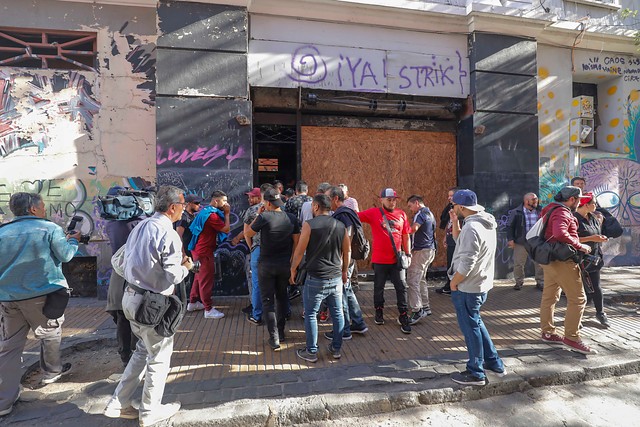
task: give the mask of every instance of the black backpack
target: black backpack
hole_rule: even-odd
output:
[[[344,207],[346,208],[339,213],[341,214],[348,215],[353,225],[353,233],[351,241],[351,258],[355,260],[364,260],[369,256],[370,250],[370,244],[364,234],[362,224],[357,214],[352,209]]]
[[[101,218],[111,220],[127,220],[138,217],[143,215],[150,216],[154,213],[155,207],[155,192],[147,190],[138,190],[124,189],[118,191],[117,195],[98,196],[96,203]]]

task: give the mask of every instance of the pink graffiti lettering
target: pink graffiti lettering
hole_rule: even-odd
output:
[[[156,165],[161,165],[168,161],[177,164],[182,164],[187,162],[204,161],[202,166],[207,166],[216,160],[224,156],[226,156],[229,165],[234,160],[243,156],[244,154],[242,147],[239,147],[235,155],[227,155],[228,150],[215,145],[213,148],[199,147],[194,151],[187,149],[181,151],[177,151],[170,147],[168,149],[166,155],[164,149],[159,146],[157,147],[156,160]]]

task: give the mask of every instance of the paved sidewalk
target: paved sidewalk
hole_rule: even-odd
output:
[[[235,425],[239,426],[285,425],[387,412],[417,405],[477,398],[550,384],[567,383],[640,371],[640,305],[640,267],[620,267],[603,270],[603,286],[606,290],[606,310],[612,325],[611,329],[601,329],[592,306],[586,309],[582,334],[600,353],[587,357],[539,341],[538,310],[541,294],[529,278],[522,291],[514,291],[510,280],[497,281],[483,309],[483,318],[510,372],[505,378],[489,375],[489,385],[483,388],[459,387],[449,379],[448,373],[464,369],[466,353],[449,296],[430,293],[433,314],[414,327],[411,335],[402,334],[396,321],[395,297],[392,289],[386,292],[385,326],[373,324],[372,289],[368,282],[357,292],[370,332],[344,343],[342,360],[329,358],[322,333],[331,329],[330,323],[320,327],[320,360],[315,365],[296,358],[295,349],[304,346],[304,329],[300,300],[294,301],[292,319],[287,325],[287,341],[280,352],[272,352],[266,343],[266,328],[248,323],[240,311],[247,303],[247,298],[226,298],[218,300],[218,308],[227,315],[221,320],[204,319],[201,313],[188,313],[177,336],[165,401],[180,400],[184,408],[173,421],[173,425]],[[11,415],[0,420],[7,425],[135,425],[134,421],[110,420],[100,415],[108,397],[115,387],[117,377],[106,371],[99,381],[89,385],[74,382],[84,374],[81,370],[64,377],[70,389],[59,393],[50,386],[23,393],[23,398]],[[63,346],[76,352],[100,343],[114,345],[114,328],[100,301],[74,298],[66,315]],[[37,342],[31,341],[25,356],[25,366],[37,366]],[[563,318],[565,302],[562,298],[555,317]],[[430,286],[440,286],[435,280]]]

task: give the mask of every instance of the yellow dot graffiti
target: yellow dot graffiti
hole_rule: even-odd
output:
[[[607,142],[609,142],[609,143],[613,142],[615,138],[613,134],[608,134],[606,138]]]
[[[613,127],[617,127],[619,124],[621,119],[615,118],[610,121],[610,126]]]
[[[564,120],[564,114],[562,110],[560,109],[556,111],[555,115],[557,120]]]
[[[551,132],[551,128],[548,124],[544,123],[540,126],[540,131],[543,136],[548,136]]]
[[[538,76],[542,79],[546,79],[548,76],[549,78],[549,71],[548,69],[544,67],[540,67],[538,70]]]
[[[609,95],[613,95],[615,94],[617,90],[617,86],[613,85],[615,86],[611,86],[607,91],[607,92]]]

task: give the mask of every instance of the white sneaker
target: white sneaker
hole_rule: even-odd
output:
[[[133,419],[137,419],[139,416],[139,411],[131,406],[125,407],[127,408],[122,408],[117,400],[112,398],[106,407],[103,413],[106,417],[112,418]]]
[[[141,418],[139,423],[140,427],[148,427],[161,422],[167,420],[172,417],[180,410],[181,405],[180,401],[172,403],[161,405],[156,409],[153,409],[149,415],[145,418]]]
[[[188,303],[187,306],[187,311],[190,312],[204,310],[205,307],[202,302],[198,301],[194,303]]]
[[[214,307],[213,307],[209,310],[204,312],[204,316],[205,318],[218,319],[223,318],[225,315]]]

